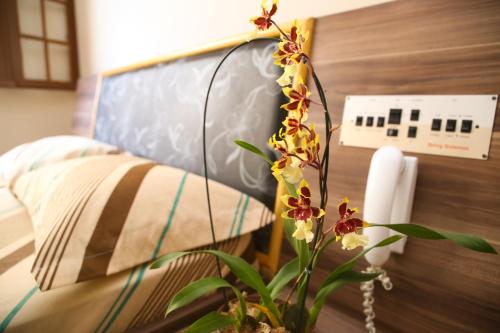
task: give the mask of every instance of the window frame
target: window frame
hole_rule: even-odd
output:
[[[2,38],[7,37],[8,42],[4,45],[7,49],[4,53],[5,61],[11,72],[11,77],[4,80],[0,79],[0,86],[31,88],[54,89],[75,90],[79,74],[74,9],[74,0],[40,0],[42,28],[42,37],[21,33],[20,26],[17,0],[4,0],[4,17],[0,16],[0,20],[6,21],[0,29]],[[23,72],[23,64],[21,46],[21,42],[22,38],[41,41],[44,45],[45,65],[47,76],[47,80],[40,80],[26,79]],[[47,37],[45,2],[51,2],[66,5],[66,23],[68,35],[67,42],[51,39]],[[68,46],[69,52],[69,59],[70,81],[63,81],[51,80],[50,75],[50,67],[49,44],[50,43]]]

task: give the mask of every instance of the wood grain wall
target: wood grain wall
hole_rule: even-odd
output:
[[[316,23],[312,55],[316,70],[325,87],[335,123],[341,123],[345,95],[398,94],[500,94],[500,0],[400,0],[394,2],[345,13],[319,18]],[[376,289],[376,322],[380,332],[500,332],[500,256],[481,255],[442,241],[424,241],[409,239],[404,255],[393,255],[386,265],[395,287],[389,292]],[[435,228],[474,233],[485,237],[500,251],[500,113],[498,109],[489,161],[459,159],[419,154],[408,154],[419,158],[419,170],[412,222]],[[344,196],[349,196],[353,204],[361,208],[372,149],[339,147],[337,132],[332,139],[331,155],[329,223],[333,223],[337,202]],[[329,304],[343,314],[337,318],[328,311],[319,320],[331,322],[332,332],[363,332],[363,317],[361,309],[361,293],[356,285],[343,288],[329,299]],[[81,80],[79,87],[80,99],[75,117],[75,132],[86,136],[91,123],[90,111],[95,88],[96,76]],[[312,290],[316,288],[329,271],[353,255],[332,247],[313,276]],[[320,112],[312,111],[312,118],[321,127]],[[291,252],[284,251],[283,262]],[[352,320],[345,320],[347,314]]]
[[[410,94],[500,94],[500,0],[402,0],[351,12],[319,18],[316,23],[312,57],[316,70],[327,92],[328,101],[335,123],[341,123],[345,95]],[[500,256],[484,255],[463,249],[444,241],[424,241],[409,239],[404,255],[393,255],[385,266],[395,286],[391,292],[376,289],[377,326],[384,332],[500,332]],[[407,154],[419,157],[419,171],[412,218],[412,222],[435,228],[477,234],[487,239],[500,251],[500,111],[497,110],[495,126],[489,161],[460,159],[419,154]],[[347,195],[354,205],[362,208],[364,193],[372,149],[340,147],[338,133],[332,139],[330,179],[329,183],[330,199],[327,223],[334,223],[337,203]],[[329,303],[339,310],[359,318],[359,327],[348,332],[363,332],[362,300],[358,284],[345,288],[330,298]],[[336,247],[330,249],[313,278],[312,289],[316,289],[329,270],[351,257]],[[317,124],[323,124],[319,110],[314,110],[312,118]]]
[[[76,108],[73,117],[72,131],[74,135],[89,136],[91,132],[92,122],[92,114],[96,100],[96,96],[98,88],[99,76],[97,75],[82,77],[78,80],[77,89],[77,95]]]

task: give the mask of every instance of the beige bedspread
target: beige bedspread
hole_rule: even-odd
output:
[[[0,187],[0,332],[120,332],[162,319],[167,304],[172,296],[188,282],[204,276],[215,274],[214,260],[204,255],[187,257],[164,268],[150,271],[147,264],[103,278],[88,281],[43,292],[40,291],[30,271],[33,261],[33,233],[30,218],[25,209],[5,187]],[[220,243],[220,249],[240,256],[250,244],[249,234]]]

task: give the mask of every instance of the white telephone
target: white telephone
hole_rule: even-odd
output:
[[[410,222],[413,201],[417,175],[417,158],[404,156],[399,148],[391,146],[384,146],[376,151],[372,158],[367,182],[363,212],[365,221],[382,224],[391,223],[398,224]],[[391,289],[392,285],[386,273],[381,267],[390,257],[391,252],[403,254],[406,237],[397,242],[385,247],[373,249],[364,256],[370,265],[366,272],[378,272],[382,274],[376,279],[382,282],[383,287],[387,290]],[[373,309],[373,295],[374,281],[361,283],[364,299],[363,305],[366,318],[366,328],[369,333],[375,333],[376,331],[373,320],[375,316]],[[379,227],[369,227],[362,232],[369,237],[368,247],[374,245],[395,233],[387,228]]]

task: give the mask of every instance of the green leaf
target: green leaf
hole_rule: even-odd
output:
[[[329,274],[320,287],[320,289],[330,284],[340,276],[340,275],[353,269],[358,259],[365,255],[368,252],[374,248],[383,247],[392,244],[404,237],[400,235],[393,235],[372,246],[361,251],[356,255],[348,261],[343,264],[339,265],[333,272]]]
[[[239,146],[263,158],[267,162],[271,165],[273,164],[273,163],[266,154],[262,152],[259,148],[251,144],[241,140],[235,140],[234,142]]]
[[[153,263],[152,267],[157,268],[167,264],[174,260],[186,255],[196,253],[207,253],[216,256],[225,263],[238,279],[245,284],[259,293],[260,296],[263,303],[276,318],[280,318],[279,312],[271,297],[271,295],[260,275],[251,265],[241,258],[220,251],[210,250],[198,250],[200,251],[184,252],[176,252],[170,253],[160,258]]]
[[[374,226],[382,226],[396,231],[406,235],[418,238],[435,240],[448,239],[463,247],[476,251],[486,253],[497,254],[496,250],[487,242],[478,236],[452,232],[439,231],[439,232],[433,230],[416,224],[371,224]]]
[[[270,292],[271,296],[273,300],[277,297],[283,288],[294,278],[298,277],[299,273],[299,261],[297,257],[296,257],[290,261],[282,267],[274,277],[267,287]]]
[[[171,253],[158,259],[152,266],[153,267],[157,268],[185,255],[196,253],[207,253],[216,256],[223,261],[240,281],[258,292],[264,305],[267,307],[273,316],[280,318],[279,312],[276,305],[273,301],[269,292],[265,285],[265,284],[260,275],[252,266],[243,259],[237,256],[230,255],[221,251],[211,250],[197,250],[199,251],[185,252],[177,252]]]
[[[290,332],[305,332],[304,327],[307,323],[309,319],[309,313],[306,307],[302,314],[299,304],[290,304],[285,310],[283,317],[283,321],[286,329]]]
[[[247,313],[246,301],[241,293],[237,288],[233,287],[233,290],[239,302],[239,307],[237,308],[238,322],[238,330],[244,323],[246,319]]]
[[[279,312],[271,297],[270,293],[266,287],[259,273],[248,263],[243,259],[239,257],[230,255],[221,251],[209,250],[204,250],[199,252],[212,254],[220,258],[240,280],[241,282],[257,291],[259,294],[263,303],[276,318],[280,318]]]
[[[218,277],[208,277],[190,283],[179,291],[175,295],[172,299],[168,307],[165,315],[167,315],[173,311],[179,308],[189,304],[200,297],[206,294],[219,288],[226,287],[234,287],[226,281]]]
[[[316,265],[317,261],[321,256],[323,252],[331,243],[335,241],[335,237],[332,237],[326,241],[319,249],[317,252],[316,256],[313,259],[313,269]]]
[[[236,320],[232,317],[228,315],[222,314],[215,312],[211,312],[196,321],[189,327],[187,329],[184,333],[202,333],[213,332],[235,324]]]
[[[305,240],[297,240],[299,255],[299,271],[303,271],[307,266],[309,262],[310,258],[311,252],[307,243]]]
[[[352,271],[348,271],[340,274],[337,279],[328,284],[321,287],[316,296],[312,307],[310,313],[309,321],[308,326],[311,327],[315,325],[318,316],[328,297],[332,292],[349,283],[354,282],[360,282],[369,281],[377,277],[381,273],[361,273]]]
[[[152,269],[156,269],[166,265],[175,260],[183,256],[190,254],[190,252],[174,252],[170,253],[160,257],[153,262],[150,267]]]
[[[293,220],[287,218],[283,218],[285,235],[288,241],[298,256],[300,254],[299,252],[298,241],[292,236],[295,230],[295,226]]]

